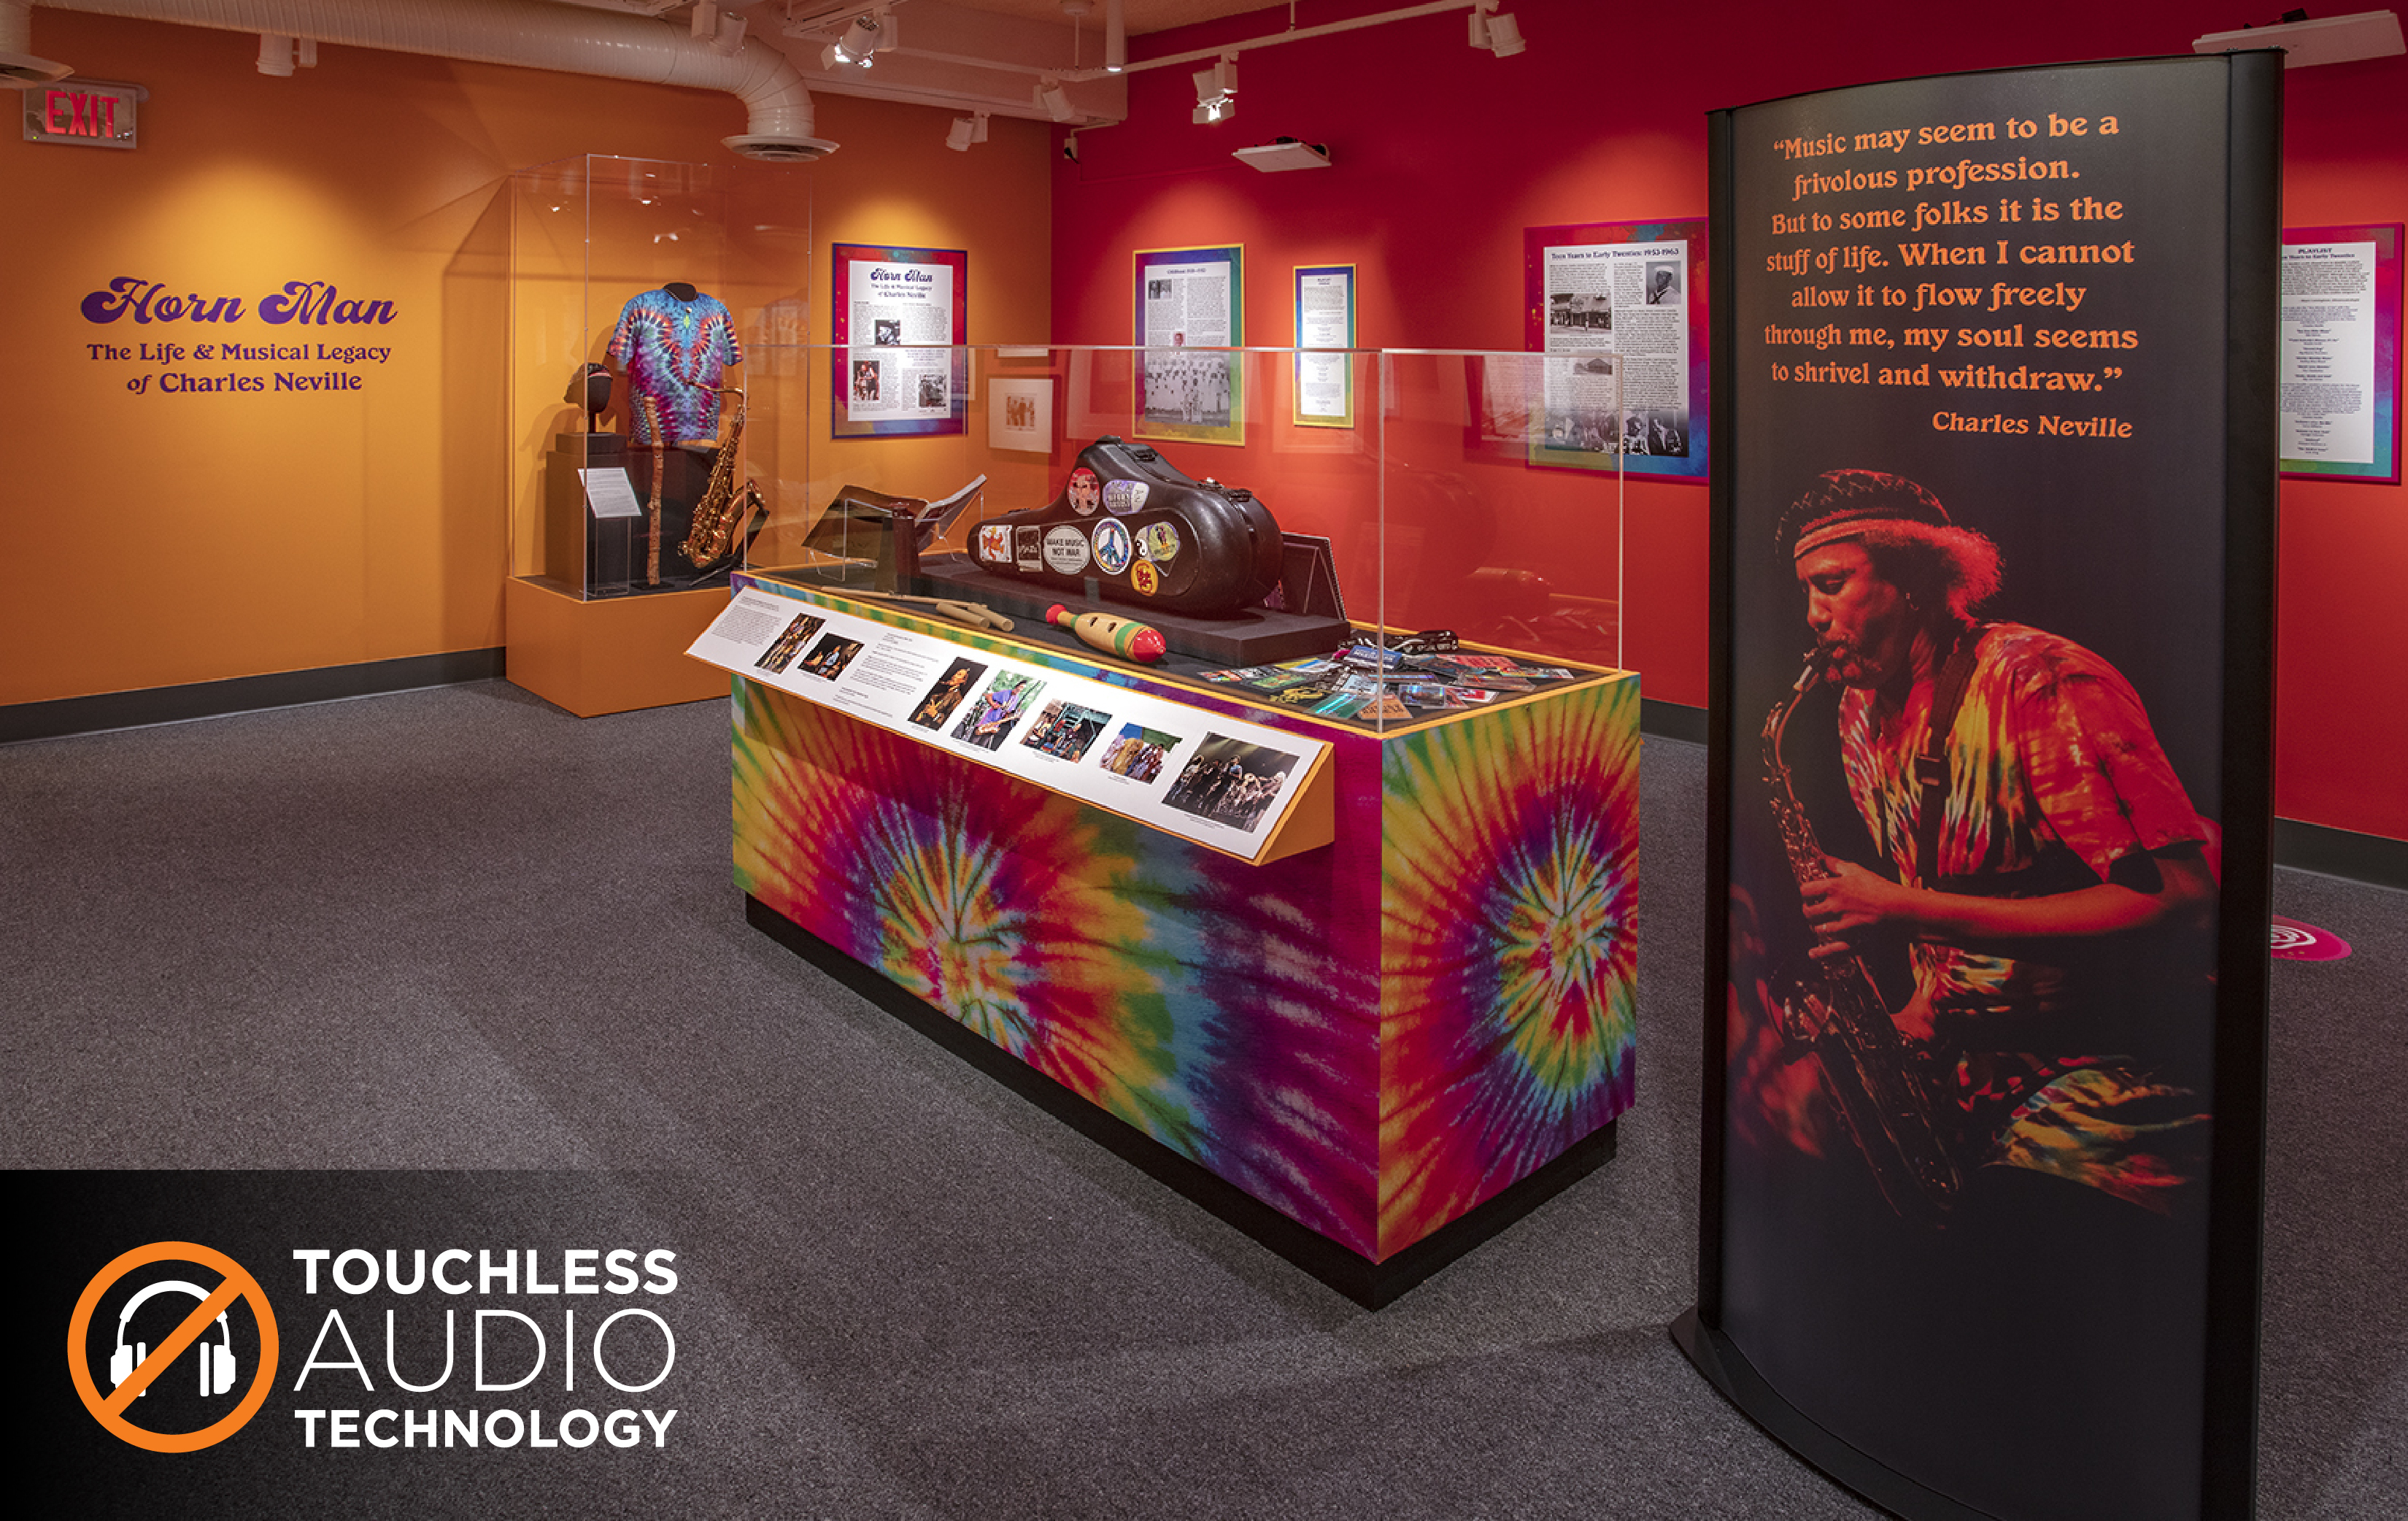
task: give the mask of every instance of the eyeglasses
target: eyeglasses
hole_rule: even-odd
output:
[[[1453,653],[1459,648],[1459,639],[1452,629],[1431,629],[1398,639],[1358,640],[1335,652],[1333,658],[1341,664],[1356,669],[1382,669],[1402,661]]]

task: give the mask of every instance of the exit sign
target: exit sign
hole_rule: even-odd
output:
[[[149,95],[146,87],[118,82],[72,79],[23,89],[24,139],[33,142],[129,149],[136,147],[136,114],[139,102]]]

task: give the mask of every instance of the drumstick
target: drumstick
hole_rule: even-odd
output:
[[[1011,619],[982,605],[946,598],[911,595],[848,587],[838,594],[933,606],[940,615],[976,626],[1001,632],[1011,632],[1016,626]]]

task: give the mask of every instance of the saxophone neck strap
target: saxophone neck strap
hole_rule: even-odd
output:
[[[1948,794],[1950,738],[1970,683],[1983,631],[1978,625],[1961,629],[1956,637],[1936,678],[1930,719],[1925,748],[1914,761],[1918,787],[1915,865],[1917,883],[1928,886],[1938,881],[1938,850]]]

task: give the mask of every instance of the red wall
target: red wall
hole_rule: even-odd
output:
[[[1237,119],[1213,129],[1190,124],[1192,64],[1132,76],[1127,123],[1080,134],[1081,162],[1056,161],[1054,206],[1055,340],[1129,343],[1133,250],[1243,242],[1248,265],[1247,337],[1259,345],[1292,341],[1286,286],[1291,265],[1352,261],[1360,266],[1363,345],[1521,349],[1522,230],[1532,224],[1701,216],[1705,211],[1704,113],[1711,108],[1881,78],[2188,50],[2188,39],[2282,7],[2143,0],[2114,6],[2043,0],[2009,9],[1868,0],[1849,7],[1711,4],[1634,12],[1581,0],[1508,0],[1531,46],[1503,61],[1468,47],[1459,11],[1244,53]],[[2408,839],[2408,784],[2396,757],[2408,753],[2408,492],[2400,487],[2286,482],[2282,502],[2277,809],[2287,817]],[[2408,57],[2298,71],[2287,75],[2286,223],[2408,222]],[[1653,698],[1705,702],[1706,492],[1698,486],[1633,482],[1628,494],[1625,656]],[[1283,30],[1287,7],[1134,40],[1138,59]],[[1237,164],[1228,151],[1281,134],[1329,145],[1333,169],[1264,176]],[[1303,0],[1297,19],[1306,26],[1388,7],[1361,0]]]

